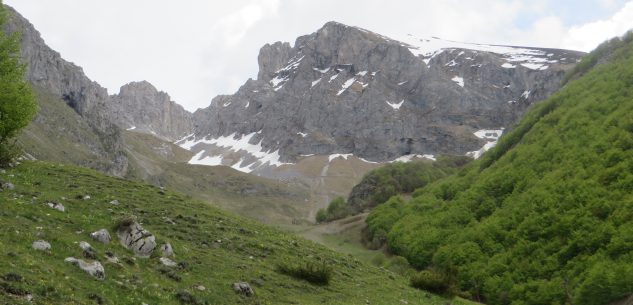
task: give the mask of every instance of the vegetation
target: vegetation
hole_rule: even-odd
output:
[[[380,167],[369,172],[364,176],[360,183],[354,187],[347,201],[343,198],[339,197],[333,200],[326,209],[319,210],[316,216],[316,222],[327,222],[343,218],[360,213],[367,209],[375,207],[383,203],[393,196],[398,194],[409,193],[434,181],[452,174],[472,160],[468,157],[454,156],[440,156],[437,161],[422,160],[405,163],[397,162]]]
[[[321,285],[328,285],[332,277],[333,270],[324,262],[317,263],[315,262],[306,262],[306,263],[295,265],[286,263],[278,265],[278,271],[283,274],[289,275],[296,278],[305,280],[311,283]]]
[[[449,288],[449,284],[448,280],[445,275],[439,273],[431,270],[423,270],[411,277],[411,285],[416,288],[427,290],[435,293],[442,294],[446,294]]]
[[[417,268],[435,270],[457,290],[490,304],[606,304],[633,294],[633,192],[633,47],[633,41],[630,36],[608,42],[608,58],[602,58],[601,49],[588,57],[598,63],[549,99],[533,107],[520,124],[504,137],[494,149],[456,174],[416,190],[408,203],[398,196],[377,207],[367,219],[370,237],[385,239],[391,251],[406,258]],[[416,285],[430,289],[438,278],[427,273],[415,279]]]
[[[69,165],[58,165],[40,162],[25,162],[0,174],[0,179],[13,183],[15,190],[0,190],[0,303],[5,304],[235,304],[348,304],[397,304],[403,300],[409,304],[445,304],[448,300],[408,286],[408,279],[361,262],[350,256],[337,253],[317,244],[243,218],[232,215],[181,194],[140,183],[106,176],[94,171]],[[174,248],[176,267],[163,266],[156,255],[146,258],[138,258],[120,244],[114,230],[117,225],[129,223],[135,219],[156,237],[158,243],[169,242]],[[80,241],[88,241],[105,270],[105,281],[96,280],[73,265],[63,262],[69,256],[81,257]],[[290,266],[292,270],[303,272],[301,278],[329,276],[327,285],[317,285],[279,272],[278,265]],[[91,239],[90,233],[103,228],[110,230],[113,240],[107,246]],[[255,296],[247,297],[233,292],[232,283],[247,282],[255,291]],[[48,251],[35,251],[31,246],[35,240],[47,240],[53,247]],[[65,205],[65,213],[51,208],[47,202],[57,202]],[[108,254],[118,258],[119,262],[107,262]],[[332,269],[326,273],[320,271],[322,264]],[[456,298],[451,304],[469,304]],[[110,204],[115,199],[119,204]]]
[[[8,163],[20,153],[15,146],[15,137],[21,129],[28,125],[37,111],[36,105],[30,85],[26,81],[24,76],[25,72],[25,68],[20,62],[19,56],[20,42],[18,33],[8,35],[0,30],[0,166]],[[3,28],[8,15],[1,1],[0,2],[0,28]]]
[[[337,197],[328,205],[327,209],[321,209],[317,212],[316,219],[317,223],[326,221],[330,221],[343,218],[350,214],[350,210],[347,205],[343,197]]]

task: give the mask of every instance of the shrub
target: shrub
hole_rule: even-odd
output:
[[[296,278],[305,280],[313,284],[322,285],[326,285],[330,282],[333,272],[332,268],[326,265],[325,262],[318,263],[312,262],[308,262],[304,264],[281,263],[277,267],[277,269],[280,273],[288,275]]]
[[[449,290],[450,286],[448,281],[446,277],[434,271],[430,270],[423,270],[416,274],[411,277],[410,282],[412,287],[424,290],[439,294],[446,294]]]
[[[319,222],[331,221],[344,218],[349,215],[350,210],[348,208],[344,198],[338,197],[331,201],[327,209],[320,209],[317,213],[316,217],[316,221]]]
[[[32,89],[26,81],[24,77],[25,71],[25,66],[21,64],[19,55],[20,41],[19,33],[14,33],[10,35],[6,35],[4,31],[0,31],[0,74],[0,165],[4,165],[10,162],[18,153],[16,148],[14,138],[20,130],[28,125],[37,111],[37,107]],[[7,18],[7,14],[0,1],[0,28],[2,28]]]

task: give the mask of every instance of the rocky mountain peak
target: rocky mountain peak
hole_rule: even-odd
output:
[[[280,42],[262,47],[259,57],[260,71],[258,80],[249,80],[235,94],[216,98],[207,109],[198,111],[195,116],[195,134],[182,144],[196,152],[193,163],[225,164],[249,172],[274,164],[291,163],[306,155],[352,154],[370,162],[383,162],[410,155],[463,154],[478,156],[481,147],[490,147],[496,138],[481,136],[487,130],[499,136],[505,128],[511,128],[530,105],[547,97],[557,89],[565,71],[574,65],[582,54],[574,51],[460,43],[433,38],[422,39],[411,36],[405,41],[399,41],[363,29],[334,22],[329,22],[314,33],[299,37],[293,46]]]

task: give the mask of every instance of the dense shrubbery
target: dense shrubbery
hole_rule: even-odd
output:
[[[366,209],[375,207],[385,202],[395,195],[412,192],[416,189],[424,186],[429,183],[457,172],[458,169],[469,163],[472,159],[468,157],[456,156],[440,156],[437,161],[423,160],[406,163],[398,162],[386,165],[371,171],[365,175],[359,184],[355,186],[346,203],[344,198],[337,198],[331,202],[327,209],[320,209],[315,217],[317,222],[331,221],[360,213]]]
[[[326,285],[330,282],[333,272],[332,268],[327,265],[323,262],[321,263],[311,262],[307,262],[304,264],[293,264],[285,263],[277,265],[277,269],[280,273],[288,275],[296,278],[305,280],[313,284],[322,285]]]
[[[448,292],[450,285],[448,279],[443,275],[439,273],[429,270],[423,270],[411,277],[410,282],[413,287],[429,291],[434,293],[441,294],[445,294]]]
[[[330,221],[338,219],[343,218],[350,214],[350,210],[347,205],[344,198],[338,197],[331,202],[326,209],[320,209],[317,213],[316,217],[316,221],[319,222]]]
[[[37,109],[31,87],[24,79],[25,67],[19,63],[19,35],[15,34],[11,35],[6,35],[4,31],[0,30],[0,166],[9,163],[12,159],[18,155],[19,151],[15,146],[14,138],[21,129],[28,125],[32,118],[35,114]],[[1,1],[0,2],[0,29],[2,29],[5,22],[8,16]]]
[[[501,139],[499,145],[474,164],[454,175],[417,190],[408,204],[397,196],[376,208],[367,220],[370,237],[386,239],[390,250],[407,258],[411,264],[421,269],[432,269],[454,284],[456,289],[491,304],[605,304],[633,293],[633,156],[633,42],[629,38],[613,43],[606,61],[596,57],[596,62],[606,62],[594,67],[582,77],[572,82],[550,99],[533,108],[518,127]],[[435,278],[425,273],[422,286],[432,286]]]

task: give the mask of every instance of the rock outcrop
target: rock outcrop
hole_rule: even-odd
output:
[[[133,82],[121,87],[119,94],[113,96],[113,121],[119,126],[125,127],[126,129],[153,134],[168,140],[173,141],[180,139],[186,135],[190,134],[193,129],[192,114],[173,101],[167,93],[158,90],[151,84],[145,81]]]
[[[133,222],[131,223],[120,227],[117,231],[117,235],[119,238],[122,245],[133,252],[138,256],[145,257],[150,257],[156,246],[155,236],[145,229],[137,222]]]
[[[108,243],[112,240],[111,236],[107,230],[108,229],[101,229],[90,234],[91,238],[104,244],[110,244]]]

